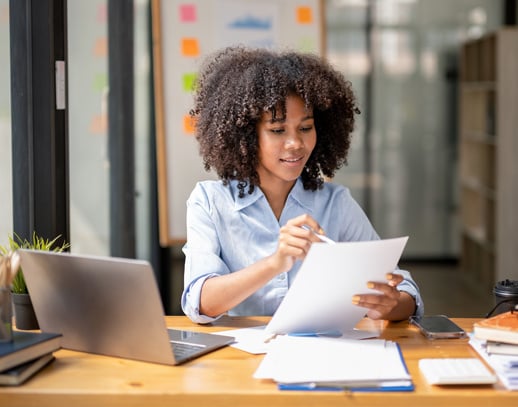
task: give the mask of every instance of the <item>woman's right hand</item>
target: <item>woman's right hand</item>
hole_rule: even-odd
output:
[[[296,260],[300,260],[304,259],[312,243],[321,241],[313,231],[324,235],[324,233],[317,221],[308,214],[305,214],[289,220],[285,225],[280,228],[279,240],[277,250],[270,258],[273,263],[273,267],[278,270],[279,274],[287,271],[291,269]],[[308,229],[302,227],[305,225]]]

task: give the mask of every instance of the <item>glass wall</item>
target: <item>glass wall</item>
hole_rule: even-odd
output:
[[[110,250],[109,209],[110,193],[109,189],[108,124],[108,21],[107,0],[94,0],[86,2],[81,0],[68,0],[69,113],[70,161],[70,199],[72,252],[108,255]],[[149,35],[149,0],[136,0],[134,21],[135,31],[134,43],[135,49],[135,133],[137,218],[137,258],[148,258],[150,254],[150,188],[151,184],[149,143],[151,135],[149,130],[151,109],[150,98],[151,93]]]
[[[381,237],[409,235],[410,239],[405,255],[413,257],[457,256],[456,140],[456,107],[457,54],[459,43],[501,26],[503,6],[501,0],[325,0],[327,55],[332,62],[341,68],[354,85],[363,114],[359,118],[348,165],[337,174],[336,180],[350,187],[354,195],[366,209]],[[108,75],[107,0],[68,0],[68,42],[71,240],[73,251],[97,254],[109,254],[109,168],[107,134]],[[149,150],[151,102],[149,18],[149,0],[135,0],[135,118],[137,219],[138,257],[146,257],[149,252],[150,192],[150,158],[154,152]],[[9,0],[0,0],[0,138],[0,152],[0,239],[12,230],[12,200],[9,49]]]
[[[68,81],[70,181],[70,225],[71,247],[72,252],[108,255],[110,247],[109,232],[109,167],[107,134],[108,128],[108,49],[107,26],[107,0],[94,0],[86,2],[81,0],[68,0]]]
[[[457,98],[458,50],[461,42],[497,28],[502,24],[503,8],[502,1],[488,0],[328,0],[326,4],[328,55],[331,61],[341,67],[355,88],[364,114],[357,129],[348,167],[343,168],[335,179],[350,187],[354,195],[364,206],[381,237],[410,236],[404,256],[415,258],[433,258],[456,257],[458,253],[457,208]]]
[[[150,126],[152,111],[151,51],[150,28],[150,0],[134,0],[135,8],[134,28],[135,60],[134,64],[135,72],[135,123],[136,187],[137,191],[136,218],[137,258],[149,258],[152,250],[150,246],[152,241],[150,227],[152,208],[152,185],[154,181],[151,177],[151,168],[155,151],[150,151],[150,138],[155,136],[150,131]]]
[[[8,242],[8,235],[12,235],[13,229],[12,188],[11,121],[11,116],[10,67],[10,44],[9,21],[9,0],[0,0],[0,104],[0,175],[0,216],[0,245],[6,245]]]

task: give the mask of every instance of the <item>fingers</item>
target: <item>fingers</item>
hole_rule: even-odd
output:
[[[318,223],[309,214],[305,214],[289,220],[280,230],[280,237],[279,242],[283,241],[287,245],[304,249],[304,255],[309,249],[312,242],[320,242],[320,239],[312,232],[322,233],[323,235],[324,232]]]
[[[285,271],[292,267],[295,260],[301,260],[305,258],[313,242],[319,242],[320,240],[312,230],[317,230],[323,232],[318,223],[309,214],[305,214],[289,220],[285,225],[280,228],[279,241],[277,250],[272,256],[272,260],[277,264],[280,271]],[[301,227],[305,225],[309,226],[309,230]]]
[[[322,228],[319,224],[314,218],[307,214],[304,214],[292,219],[287,222],[286,226],[291,226],[299,228],[302,228],[302,226],[307,226],[310,230],[320,234],[326,234]],[[314,236],[311,236],[310,233],[304,234],[309,238],[314,238]],[[312,241],[319,241],[319,239],[315,239],[317,240]],[[308,232],[308,230],[305,231]]]
[[[396,274],[390,272],[387,276],[387,282],[367,282],[367,288],[377,291],[376,293],[360,294],[353,296],[352,303],[354,304],[368,309],[367,315],[373,319],[380,319],[389,314],[398,304],[401,294],[397,289],[397,285],[403,281],[403,276]]]
[[[300,259],[304,258],[311,246],[312,241],[309,236],[311,233],[302,229],[299,231],[300,228],[291,228],[286,226],[281,229],[279,239],[279,243],[278,250],[286,255],[293,256]]]

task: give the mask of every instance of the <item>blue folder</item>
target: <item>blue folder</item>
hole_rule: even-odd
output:
[[[311,383],[278,383],[278,390],[299,391],[308,391],[341,392],[407,392],[414,391],[415,388],[412,380],[398,380],[396,381],[385,381],[357,384],[333,384]],[[399,344],[396,344],[402,364],[408,374],[408,369],[400,348]]]

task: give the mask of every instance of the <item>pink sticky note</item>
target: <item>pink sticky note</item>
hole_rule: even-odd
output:
[[[106,4],[102,4],[98,6],[97,11],[97,16],[96,16],[98,24],[99,23],[106,23],[107,21],[107,6]]]
[[[196,6],[192,4],[180,4],[179,9],[180,21],[184,23],[191,22],[195,22],[197,18],[196,11]]]

